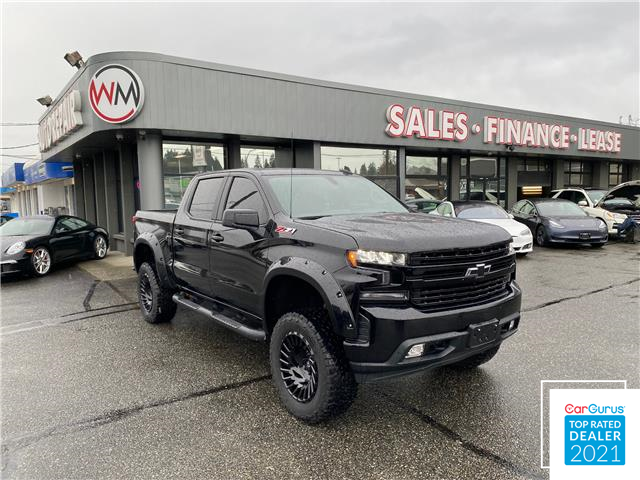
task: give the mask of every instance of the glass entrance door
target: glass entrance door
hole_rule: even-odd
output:
[[[460,199],[465,200],[488,201],[504,206],[506,197],[505,193],[506,179],[505,172],[506,158],[482,157],[471,157],[468,159],[462,159],[461,168]]]

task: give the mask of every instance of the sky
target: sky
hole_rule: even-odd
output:
[[[62,58],[66,52],[77,50],[86,58],[107,51],[149,51],[289,74],[447,98],[607,121],[618,122],[620,116],[640,118],[640,2],[496,3],[481,2],[413,3],[171,3],[34,3],[1,1],[2,42],[1,110],[2,123],[35,123],[45,109],[34,100],[48,94],[55,97],[75,72]],[[2,170],[17,160],[6,155],[38,157],[38,146],[15,149],[7,148],[37,142],[37,126],[1,126]]]

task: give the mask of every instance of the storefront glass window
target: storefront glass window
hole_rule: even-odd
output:
[[[609,186],[612,187],[616,186],[623,182],[623,164],[618,162],[609,162]]]
[[[564,176],[564,184],[568,187],[572,186],[583,187],[588,187],[592,185],[592,164],[589,162],[570,160],[565,161]]]
[[[223,170],[225,163],[225,150],[223,145],[205,144],[195,144],[173,143],[163,142],[163,151],[164,186],[165,208],[177,208],[192,177],[199,173],[210,171]]]
[[[390,193],[396,196],[398,195],[397,186],[397,150],[381,149],[351,148],[345,147],[321,146],[321,168],[329,170],[341,170],[346,169],[371,179]]]
[[[460,200],[468,200],[489,201],[505,207],[506,201],[505,188],[506,184],[505,169],[503,165],[507,160],[506,158],[481,157],[461,158]]]
[[[275,159],[276,155],[275,148],[271,147],[259,147],[246,146],[241,147],[240,158],[242,168],[273,168],[276,166]]]
[[[447,195],[447,158],[424,156],[407,155],[406,160],[405,199],[427,198],[428,199],[444,199]]]

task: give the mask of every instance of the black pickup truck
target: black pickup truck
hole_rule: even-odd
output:
[[[269,342],[272,378],[281,400],[292,415],[313,424],[345,411],[356,397],[357,382],[371,381],[446,365],[472,369],[494,357],[502,341],[517,331],[520,315],[521,293],[515,279],[516,264],[510,235],[500,227],[413,212],[373,182],[352,173],[313,170],[247,169],[215,172],[196,176],[191,182],[177,211],[138,211],[135,217],[134,265],[139,277],[139,302],[144,319],[151,323],[170,321],[178,304],[200,313],[250,339]]]

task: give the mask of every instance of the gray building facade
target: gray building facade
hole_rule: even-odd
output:
[[[508,206],[527,195],[547,195],[554,187],[579,186],[606,189],[625,180],[640,178],[640,129],[628,126],[323,81],[142,52],[112,52],[92,56],[64,88],[40,120],[40,144],[44,160],[74,162],[76,213],[109,229],[113,248],[130,253],[133,236],[131,218],[137,209],[171,208],[177,205],[190,178],[197,173],[224,168],[252,167],[259,168],[279,167],[345,169],[365,175],[401,199],[423,196],[441,198],[482,198]]]

